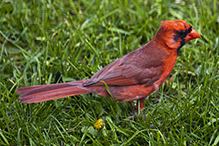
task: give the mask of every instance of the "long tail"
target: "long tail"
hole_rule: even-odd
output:
[[[65,97],[69,96],[73,96],[75,95],[91,93],[91,92],[87,87],[83,87],[82,84],[83,83],[87,81],[88,80],[85,80],[81,81],[71,82],[54,84],[46,85],[41,85],[26,87],[19,88],[15,91],[19,94],[23,94],[20,97],[20,102],[23,103],[28,103],[41,102],[56,99]]]

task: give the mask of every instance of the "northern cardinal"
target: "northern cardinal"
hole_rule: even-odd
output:
[[[20,96],[20,103],[31,103],[40,102],[71,96],[82,94],[93,93],[102,96],[110,97],[111,95],[116,101],[123,102],[127,102],[131,103],[135,100],[140,100],[140,110],[143,110],[145,100],[148,95],[159,88],[163,84],[170,74],[174,66],[180,49],[187,41],[201,37],[189,24],[182,20],[171,20],[167,21],[163,21],[161,26],[157,32],[154,38],[145,45],[122,57],[113,62],[100,70],[96,73],[89,79],[79,81],[62,83],[46,85],[41,85],[26,87],[18,88],[16,92],[23,95]],[[108,93],[105,83],[109,88],[110,93]]]

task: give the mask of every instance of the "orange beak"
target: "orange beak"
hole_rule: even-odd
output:
[[[185,41],[186,42],[193,39],[200,38],[201,38],[200,34],[198,33],[192,28],[192,31],[186,36]]]

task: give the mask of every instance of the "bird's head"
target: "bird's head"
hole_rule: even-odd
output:
[[[201,36],[187,23],[183,20],[166,20],[168,21],[163,21],[161,26],[158,31],[156,35],[156,38],[160,41],[164,42],[171,50],[175,50],[178,52],[179,50],[187,41],[198,38],[201,38]]]

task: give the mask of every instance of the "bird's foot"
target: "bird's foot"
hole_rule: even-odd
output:
[[[132,116],[127,117],[128,120],[129,118],[129,120],[134,118],[138,116],[137,112],[133,112],[134,115]],[[143,116],[144,121],[146,121],[146,117],[143,113],[142,111],[141,113],[142,118]]]

